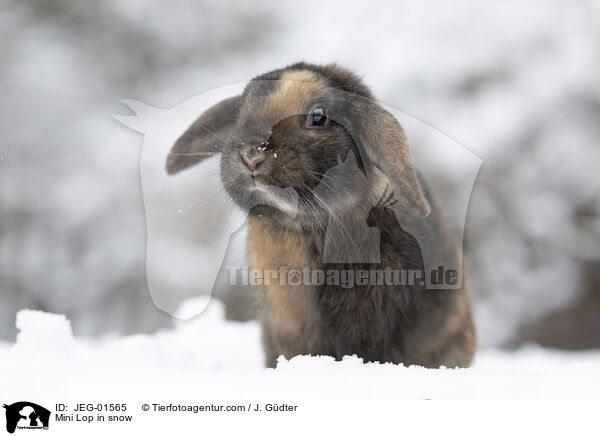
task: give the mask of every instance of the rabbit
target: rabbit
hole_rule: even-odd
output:
[[[224,100],[203,113],[175,143],[167,158],[166,171],[173,174],[197,164],[209,156],[220,153],[221,178],[227,192],[240,207],[248,212],[247,252],[250,268],[265,271],[302,270],[359,274],[363,271],[398,269],[420,272],[412,282],[355,283],[345,286],[337,282],[283,282],[275,280],[257,286],[257,297],[267,367],[276,367],[278,356],[325,355],[340,359],[347,355],[355,355],[367,362],[383,362],[430,367],[468,367],[476,349],[476,336],[465,278],[460,289],[426,289],[423,283],[423,248],[427,248],[438,262],[448,260],[460,264],[458,244],[450,235],[448,221],[412,164],[405,135],[398,121],[374,100],[372,93],[355,74],[335,64],[314,65],[301,62],[258,76],[248,83],[242,94]],[[356,247],[374,249],[375,256],[362,259]],[[380,233],[374,244],[371,229]]]

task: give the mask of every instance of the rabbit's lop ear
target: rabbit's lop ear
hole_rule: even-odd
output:
[[[220,152],[224,143],[230,136],[237,118],[241,101],[241,96],[236,96],[227,99],[215,105],[202,114],[183,134],[175,143],[168,156],[166,166],[167,173],[171,175],[194,165],[216,153]]]
[[[423,218],[429,215],[431,208],[424,194],[414,167],[411,160],[407,141],[404,131],[395,117],[372,100],[361,97],[361,101],[354,105],[353,112],[353,118],[354,130],[370,161],[388,177],[395,196],[408,211],[417,216]]]

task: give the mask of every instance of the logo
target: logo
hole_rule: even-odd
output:
[[[322,95],[349,108],[328,113],[326,118],[344,132],[335,150],[317,165],[306,164],[314,158],[280,139],[289,126],[300,129],[297,119],[312,122],[301,104],[282,103],[282,110],[265,111],[259,120],[237,112],[238,97],[223,100],[223,96],[242,96],[249,89],[274,89],[274,80],[256,80],[212,89],[169,109],[159,109],[131,99],[122,100],[136,115],[114,115],[117,120],[144,135],[140,167],[147,226],[146,270],[148,286],[154,305],[175,317],[174,308],[179,306],[171,291],[175,285],[182,296],[228,289],[227,268],[239,266],[251,216],[275,216],[287,226],[307,227],[323,233],[317,260],[322,265],[348,265],[352,274],[359,273],[363,265],[382,265],[381,274],[390,262],[381,260],[381,246],[391,241],[381,237],[382,228],[411,253],[405,261],[389,264],[397,271],[418,271],[421,289],[459,290],[462,286],[462,244],[468,203],[482,160],[457,142],[407,114],[363,96],[336,88],[299,81],[280,81],[279,89],[289,88],[302,95]],[[266,170],[258,182],[251,180],[249,166],[256,155]],[[387,127],[378,129],[375,122],[349,117],[350,107],[381,121]],[[294,265],[286,265],[291,285],[305,283]],[[306,140],[320,145],[318,130],[312,129]],[[250,132],[248,145],[242,137],[246,123],[259,133]],[[428,198],[435,198],[436,207],[431,218]],[[314,271],[317,287],[325,269]],[[202,162],[194,171],[180,171]],[[403,131],[419,145],[413,147]],[[293,161],[293,171],[285,166]],[[195,315],[205,308],[197,308]]]
[[[6,428],[9,433],[14,433],[16,429],[48,429],[51,412],[45,408],[34,403],[28,402],[18,402],[11,405],[2,405],[6,410]]]

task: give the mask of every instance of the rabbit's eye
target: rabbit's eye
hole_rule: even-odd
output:
[[[327,114],[325,108],[321,107],[315,107],[312,111],[307,118],[307,127],[320,127],[324,126],[327,120]]]

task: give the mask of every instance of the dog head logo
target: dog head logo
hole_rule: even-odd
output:
[[[51,412],[42,406],[29,402],[18,402],[11,405],[2,405],[6,410],[6,428],[9,433],[14,433],[16,429],[48,429],[50,416]]]

